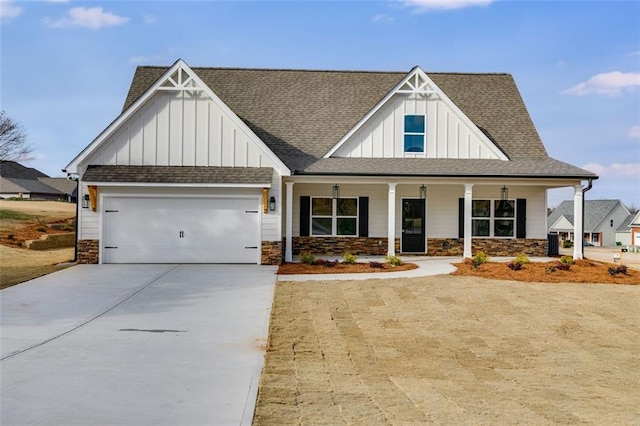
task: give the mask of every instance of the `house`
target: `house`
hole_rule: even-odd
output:
[[[629,227],[631,232],[630,245],[636,246],[640,246],[640,212],[637,212],[629,222]]]
[[[78,251],[80,261],[91,263],[203,262],[279,264],[302,252],[339,256],[347,251],[357,255],[427,254],[471,257],[479,249],[493,255],[546,255],[548,249],[546,215],[548,188],[573,187],[578,208],[583,201],[583,182],[595,180],[597,175],[548,156],[510,74],[425,73],[419,66],[407,72],[381,72],[211,68],[192,68],[180,59],[169,67],[138,66],[120,115],[66,166],[65,172],[79,179],[83,206],[79,214]]]
[[[617,241],[616,234],[620,225],[626,220],[630,213],[624,204],[619,200],[584,200],[584,241],[588,244],[596,246],[615,246]],[[574,222],[574,202],[565,200],[548,216],[549,232],[558,234],[561,241],[575,241]]]
[[[618,227],[615,233],[615,237],[616,245],[624,246],[628,246],[632,245],[631,233],[632,233],[631,223],[635,215],[632,213],[626,217]]]
[[[15,161],[0,161],[0,198],[23,198],[53,200],[62,200],[74,203],[76,199],[77,183],[66,178],[52,178],[36,169],[26,167],[16,162]]]

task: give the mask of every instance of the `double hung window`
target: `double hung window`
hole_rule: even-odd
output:
[[[515,200],[472,200],[472,237],[515,237]]]
[[[322,236],[353,236],[357,235],[358,207],[358,198],[338,198],[338,199],[315,197],[311,198],[311,235]]]
[[[426,133],[425,115],[404,115],[404,153],[425,153],[425,137]]]

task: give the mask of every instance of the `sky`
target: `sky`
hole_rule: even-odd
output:
[[[52,176],[64,176],[61,170],[121,112],[136,65],[170,65],[180,57],[191,66],[344,70],[407,71],[417,65],[427,72],[504,72],[512,74],[550,157],[593,171],[600,176],[585,199],[620,199],[628,207],[640,207],[640,1],[396,0],[362,1],[34,1],[0,0],[0,104],[5,113],[23,126],[34,149],[34,159],[26,164]],[[549,190],[549,207],[572,198],[573,189]]]

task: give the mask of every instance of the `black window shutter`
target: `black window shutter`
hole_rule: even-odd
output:
[[[310,196],[300,196],[300,236],[310,236],[310,228],[309,230],[310,224]]]
[[[459,198],[459,238],[464,238],[464,198]]]
[[[516,238],[526,238],[526,199],[517,199],[516,204]]]
[[[358,208],[359,230],[359,237],[368,237],[368,229],[369,207],[369,197],[359,197],[358,202]]]

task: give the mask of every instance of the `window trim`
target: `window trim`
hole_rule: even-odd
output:
[[[359,236],[359,223],[360,219],[359,215],[360,211],[360,201],[359,197],[355,196],[340,197],[339,199],[347,199],[354,200],[356,205],[356,212],[354,216],[338,215],[337,210],[338,199],[325,196],[310,196],[309,221],[309,237],[348,237],[350,238]],[[313,199],[331,199],[332,203],[332,215],[313,215]],[[331,218],[331,234],[314,234],[313,229],[313,218]],[[337,223],[339,218],[344,218],[355,219],[355,233],[346,235],[338,234],[337,231],[338,230]]]
[[[427,126],[427,114],[406,114],[406,112],[403,116],[403,131],[402,135],[403,153],[407,156],[423,157],[426,156],[426,148]],[[406,117],[415,117],[423,117],[424,123],[423,121],[424,127],[422,132],[408,132],[406,129]],[[422,136],[422,151],[406,151],[406,145],[405,140],[406,136]]]
[[[493,238],[496,239],[517,239],[517,200],[509,198],[505,201],[509,201],[513,203],[513,217],[499,217],[495,215],[496,201],[504,201],[497,198],[474,198],[472,201],[471,217],[472,221],[472,234],[473,232],[473,222],[476,220],[489,220],[489,235],[472,235],[472,238],[483,239]],[[513,223],[512,231],[513,230],[512,236],[495,236],[495,221],[509,220]],[[489,201],[490,205],[489,216],[473,216],[473,201]]]

